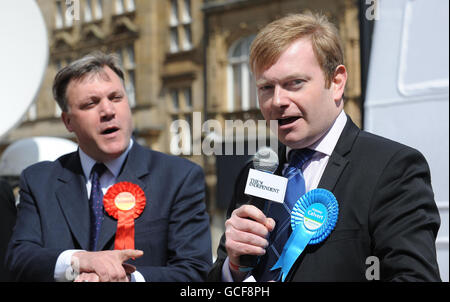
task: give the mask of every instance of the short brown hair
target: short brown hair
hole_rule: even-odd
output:
[[[274,21],[263,28],[258,34],[251,45],[250,54],[250,67],[254,73],[259,73],[274,64],[285,50],[294,42],[299,39],[307,37],[311,39],[313,50],[320,66],[324,73],[327,88],[331,83],[336,67],[344,63],[342,46],[336,26],[328,21],[327,17],[323,15],[310,13],[293,14]]]
[[[66,94],[67,86],[72,79],[80,79],[88,74],[95,74],[103,72],[103,68],[107,66],[113,70],[119,77],[124,82],[124,75],[121,69],[118,57],[112,54],[106,54],[99,51],[95,51],[73,62],[59,71],[55,77],[52,90],[54,98],[63,112],[68,112],[68,107]]]

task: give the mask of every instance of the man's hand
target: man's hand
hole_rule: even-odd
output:
[[[72,257],[72,266],[76,272],[80,274],[76,280],[78,282],[85,281],[116,282],[124,282],[129,281],[127,275],[129,275],[135,271],[135,267],[124,262],[131,258],[138,258],[143,255],[143,251],[137,250],[114,250],[110,251],[87,252],[85,251],[75,253]]]
[[[73,281],[76,282],[99,282],[100,280],[97,274],[93,273],[81,273],[81,274],[77,276],[77,278]]]
[[[225,233],[225,246],[231,263],[230,267],[234,277],[238,277],[236,275],[237,271],[232,266],[240,266],[239,257],[242,255],[264,255],[268,244],[267,236],[275,227],[275,221],[271,218],[267,218],[261,210],[254,206],[250,205],[244,205],[233,211],[232,215],[225,223],[226,228]]]
[[[75,282],[100,282],[100,280],[99,276],[95,273],[80,273],[74,281]],[[123,263],[122,265],[125,270],[127,277],[127,279],[122,281],[130,282],[131,278],[131,274],[136,271],[136,267],[132,265],[127,263]]]

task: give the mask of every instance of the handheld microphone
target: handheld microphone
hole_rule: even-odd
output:
[[[277,169],[279,164],[278,155],[270,147],[264,146],[259,148],[253,158],[253,165],[256,170],[270,174],[273,174]],[[251,270],[257,265],[258,261],[258,256],[254,255],[241,255],[240,258],[240,265],[247,268],[244,270]],[[250,195],[250,200],[246,203],[256,207],[265,213],[265,207],[266,199],[254,195]],[[246,192],[247,195],[247,189],[249,186],[249,181],[247,181]],[[250,172],[249,177],[250,179]]]
[[[278,156],[275,151],[273,151],[270,147],[264,146],[262,146],[253,157],[253,165],[255,169],[273,174],[277,169],[278,167],[279,162],[278,160]]]

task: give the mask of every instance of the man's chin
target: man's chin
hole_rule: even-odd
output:
[[[299,136],[295,136],[291,134],[285,135],[287,136],[281,136],[283,135],[279,134],[279,140],[285,145],[293,149],[300,149],[308,147],[308,143],[306,139],[303,137]]]
[[[129,144],[120,143],[122,144],[106,144],[108,145],[100,147],[100,152],[105,160],[112,160],[118,158],[127,149],[128,145]]]

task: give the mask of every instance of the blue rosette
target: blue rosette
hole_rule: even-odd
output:
[[[339,210],[338,203],[335,197],[330,191],[320,188],[312,190],[300,197],[294,206],[291,213],[291,226],[293,231],[283,248],[283,251],[277,262],[271,270],[281,268],[281,276],[283,283],[292,266],[308,244],[318,244],[327,238],[334,228],[338,218]]]
[[[338,203],[334,195],[329,191],[325,189],[318,188],[310,191],[301,197],[299,199],[294,206],[291,213],[291,227],[294,232],[298,224],[304,223],[305,217],[305,211],[311,206],[316,203],[322,204],[326,207],[327,211],[327,220],[323,223],[321,227],[317,229],[315,233],[310,240],[309,244],[317,244],[321,242],[328,237],[328,236],[334,228],[336,224],[339,210]]]

